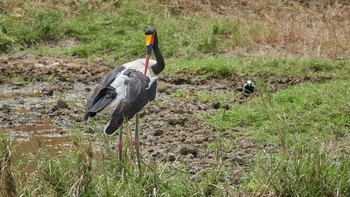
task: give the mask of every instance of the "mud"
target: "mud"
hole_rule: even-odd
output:
[[[0,129],[11,133],[14,149],[17,156],[29,154],[35,154],[40,150],[44,149],[53,155],[57,155],[69,150],[72,146],[69,132],[74,124],[82,122],[86,103],[98,81],[104,74],[114,67],[103,63],[88,64],[76,59],[61,59],[25,56],[21,55],[17,58],[0,57],[0,123]],[[217,166],[216,149],[212,147],[218,141],[220,133],[212,126],[203,122],[202,118],[203,114],[210,115],[223,108],[230,108],[219,101],[202,102],[186,97],[172,98],[171,93],[184,90],[193,93],[203,91],[211,91],[225,93],[232,92],[236,84],[242,84],[247,79],[238,79],[228,82],[227,81],[177,77],[161,75],[159,79],[159,86],[156,101],[149,104],[140,112],[141,122],[141,146],[143,157],[146,162],[167,163],[176,166],[181,166],[185,163],[189,170],[194,176],[205,169]],[[259,147],[242,131],[230,129],[221,132],[222,139],[230,141],[233,148],[221,150],[220,154],[224,165],[233,168],[225,181],[235,184],[239,173],[249,169],[249,164],[254,159],[254,155],[261,149],[268,151],[275,151],[275,147],[268,145],[264,147]],[[273,82],[276,89],[310,80],[306,78],[279,79]],[[259,93],[249,96],[242,95],[232,98],[232,102],[246,102]],[[95,134],[95,129],[86,131]],[[132,120],[130,126],[134,126]]]

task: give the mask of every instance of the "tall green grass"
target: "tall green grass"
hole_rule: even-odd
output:
[[[100,143],[90,144],[89,137],[79,130],[71,130],[72,138],[73,150],[60,155],[56,158],[51,156],[43,150],[33,157],[33,168],[28,172],[24,172],[20,165],[13,165],[11,171],[14,175],[13,182],[8,182],[16,185],[15,189],[18,195],[29,196],[133,196],[221,196],[225,192],[229,192],[230,188],[224,187],[222,180],[223,174],[216,169],[203,171],[200,176],[194,176],[188,172],[185,164],[178,168],[175,168],[170,165],[143,164],[143,172],[142,176],[139,175],[137,164],[128,159],[124,160],[121,164],[118,158],[117,151],[111,148],[115,139],[106,138],[101,135]],[[2,182],[0,190],[3,192],[7,191]],[[0,173],[4,174],[4,167]],[[11,178],[6,174],[7,179]]]
[[[255,159],[252,171],[248,173],[242,183],[245,192],[255,195],[269,195],[278,196],[282,195],[293,196],[346,196],[349,191],[350,177],[348,173],[350,162],[348,155],[344,151],[344,146],[349,139],[350,106],[348,100],[350,93],[348,80],[339,80],[320,83],[308,83],[280,91],[273,95],[263,88],[263,82],[259,84],[261,96],[243,105],[236,105],[230,110],[226,112],[226,117],[222,123],[222,114],[218,112],[215,117],[208,120],[219,128],[236,128],[242,132],[246,132],[263,148],[267,144],[273,144],[276,148],[277,152],[266,150],[261,152]]]
[[[237,21],[224,20],[215,18],[207,18],[205,22],[201,16],[193,16],[177,15],[171,11],[171,5],[164,2],[161,4],[157,1],[141,1],[119,1],[115,3],[110,1],[94,3],[87,1],[79,1],[69,4],[50,2],[39,3],[35,1],[24,1],[19,8],[20,12],[14,8],[1,13],[0,22],[0,53],[6,53],[26,50],[37,55],[56,56],[71,56],[97,58],[122,62],[132,59],[143,57],[145,49],[143,33],[149,25],[158,28],[161,50],[166,58],[179,57],[186,59],[219,53],[222,47],[231,47],[232,44],[237,45],[244,43],[254,34],[248,29]]]
[[[192,19],[188,18],[177,19],[169,15],[154,2],[132,1],[123,1],[116,6],[110,5],[113,9],[102,9],[89,3],[79,2],[72,6],[63,6],[56,9],[50,9],[49,2],[47,7],[38,5],[35,1],[24,2],[24,10],[20,17],[11,13],[3,13],[0,19],[0,23],[2,27],[0,37],[0,48],[2,53],[12,51],[17,49],[24,50],[31,48],[38,54],[49,55],[45,54],[45,50],[51,47],[44,46],[48,43],[54,45],[62,40],[73,39],[78,42],[77,46],[62,47],[56,50],[49,50],[49,53],[57,53],[63,55],[85,57],[108,54],[116,58],[133,58],[143,56],[144,44],[143,31],[149,26],[154,26],[159,28],[160,39],[163,47],[163,53],[167,56],[186,54],[190,48],[185,51],[176,51],[175,48],[181,48],[186,43],[185,39],[189,39],[193,38],[195,33],[188,34],[182,31],[185,28],[190,29],[191,25],[199,23],[199,18]],[[110,2],[102,3],[101,1],[100,6],[109,6]]]
[[[291,136],[289,144],[293,144],[293,138],[300,140],[304,139],[306,143],[317,135],[318,139],[324,137],[327,139],[331,136],[335,137],[342,133],[347,135],[347,123],[349,120],[349,110],[348,97],[350,93],[348,89],[348,80],[338,80],[322,83],[308,83],[300,85],[278,92],[274,95],[271,95],[271,105],[268,105],[269,108],[274,110],[273,113],[278,119],[284,130]],[[275,123],[271,121],[260,99],[256,99],[243,105],[235,106],[231,110],[226,112],[228,118],[224,123],[224,128],[239,128],[239,124],[246,125],[250,125],[250,127],[242,129],[248,129],[254,134],[255,138],[264,141],[268,139],[272,140],[277,133],[272,129]],[[221,116],[219,113],[213,120],[214,122],[220,122]],[[297,138],[302,135],[302,139]]]
[[[306,4],[296,2],[291,4],[278,0],[253,3],[249,2],[246,10],[241,7],[242,2],[227,3],[227,14],[215,11],[217,7],[226,6],[225,2],[218,2],[206,3],[199,1],[188,1],[184,0],[176,1],[161,0],[109,1],[43,1],[5,0],[1,3],[0,24],[0,53],[5,53],[25,50],[38,55],[61,56],[73,56],[105,59],[122,62],[143,56],[144,50],[142,35],[147,26],[154,26],[158,28],[163,52],[167,58],[173,57],[192,58],[233,52],[235,56],[246,56],[246,52],[264,49],[268,46],[275,48],[277,53],[291,50],[293,54],[309,53],[316,57],[338,57],[343,59],[347,57],[346,43],[348,30],[339,24],[346,24],[347,15],[340,14],[339,18],[310,27],[309,23],[313,23],[312,19],[328,13],[326,7],[337,13],[342,13],[343,2],[331,3],[327,2],[311,1]],[[300,17],[289,18],[288,14],[282,12],[291,10],[301,13]],[[266,10],[266,15],[262,15],[254,10]],[[293,45],[303,39],[304,45]],[[271,7],[281,8],[271,13]],[[237,7],[237,14],[231,10]],[[327,28],[331,31],[322,31]],[[213,11],[208,13],[206,9]]]
[[[17,189],[14,176],[13,173],[13,163],[11,159],[11,154],[12,150],[11,149],[11,145],[10,136],[3,133],[0,128],[1,133],[0,134],[0,192],[1,196],[7,197],[14,196],[17,194]]]
[[[288,154],[261,154],[255,164],[253,171],[247,175],[244,190],[248,193],[259,196],[260,195],[265,196],[269,195],[278,196],[347,196],[350,190],[349,184],[350,182],[350,177],[348,172],[350,167],[350,159],[348,155],[345,155],[339,158],[335,154],[334,147],[327,145],[329,144],[304,145],[296,144],[289,152]]]

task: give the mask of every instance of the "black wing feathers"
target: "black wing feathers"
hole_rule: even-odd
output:
[[[111,102],[116,98],[117,94],[115,91],[115,88],[108,86],[100,91],[100,92],[97,96],[94,103],[93,104],[87,111],[87,112],[86,116],[93,117],[97,114],[96,113],[102,110]]]
[[[126,99],[122,100],[117,108],[113,114],[110,123],[106,129],[105,132],[110,135],[114,133],[122,124],[124,120],[129,120],[134,117],[134,115],[140,111],[149,101],[154,100],[156,93],[156,88],[157,84],[155,79],[150,88],[148,85],[150,80],[148,77],[145,79],[142,73],[132,69],[127,70],[123,73],[129,77],[129,81],[125,83],[127,86]]]
[[[90,98],[87,105],[87,110],[85,116],[85,120],[96,115],[96,113],[100,111],[105,107],[117,96],[114,88],[109,85],[114,81],[114,79],[126,68],[122,66],[120,67],[115,69],[111,71],[103,78],[99,84],[95,89],[94,92]]]

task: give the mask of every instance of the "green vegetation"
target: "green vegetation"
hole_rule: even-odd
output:
[[[278,131],[274,127],[275,122],[271,120],[271,116],[276,116],[279,124],[284,134],[290,138],[290,145],[294,145],[296,140],[301,143],[309,143],[315,140],[320,140],[329,139],[331,136],[336,139],[340,136],[347,136],[349,119],[348,106],[349,108],[348,97],[350,94],[347,81],[338,80],[324,83],[308,83],[280,91],[273,95],[262,95],[261,98],[256,98],[250,102],[243,105],[232,106],[233,109],[226,112],[226,118],[223,125],[224,129],[235,127],[240,124],[247,125],[248,123],[251,127],[244,127],[243,129],[250,132],[259,141],[266,143],[274,139]],[[217,126],[222,125],[220,120],[221,118],[220,113],[211,120],[218,124]],[[336,101],[337,105],[333,105]],[[269,142],[276,143],[276,141]]]
[[[234,128],[247,132],[262,147],[267,144],[275,144],[282,149],[276,153],[263,153],[256,159],[254,169],[245,179],[246,189],[256,195],[267,195],[271,194],[293,196],[334,196],[338,192],[344,194],[349,192],[350,177],[347,172],[350,166],[349,156],[338,148],[349,141],[349,125],[350,120],[349,107],[349,99],[350,94],[348,81],[339,80],[323,83],[308,83],[290,88],[272,95],[268,92],[262,92],[261,98],[257,98],[244,105],[234,105],[232,110],[226,111],[226,117],[223,122],[220,113],[213,118],[208,120],[221,129]],[[239,125],[245,125],[241,129]]]
[[[88,57],[100,57],[111,58],[121,62],[144,55],[144,43],[143,32],[149,25],[156,26],[159,30],[162,46],[173,46],[171,47],[162,47],[162,51],[166,57],[174,56],[191,57],[199,52],[209,50],[212,52],[217,52],[211,46],[212,44],[219,45],[221,34],[230,33],[223,29],[222,25],[217,23],[212,26],[209,32],[196,31],[188,32],[182,31],[186,29],[190,30],[194,26],[201,24],[201,18],[197,17],[172,17],[158,6],[156,2],[150,2],[146,7],[144,2],[132,1],[121,1],[121,3],[114,4],[107,2],[95,6],[89,3],[82,3],[62,5],[57,5],[53,2],[45,6],[36,6],[36,2],[24,2],[25,7],[19,6],[20,16],[12,13],[4,13],[0,19],[0,23],[2,27],[0,43],[0,52],[10,52],[17,49],[22,50],[28,50],[37,55],[50,55]],[[203,41],[202,34],[212,37],[217,34],[220,36],[211,42],[209,38]],[[72,42],[77,43],[73,46],[64,42]],[[49,8],[50,5],[55,7],[56,9]],[[203,31],[208,27],[202,26]],[[7,2],[9,7],[12,4]]]
[[[259,94],[239,104],[232,101],[241,94],[235,92],[227,93],[178,91],[169,94],[174,100],[182,98],[198,102],[220,101],[223,105],[230,105],[230,109],[211,110],[202,116],[204,122],[216,128],[218,141],[207,145],[208,149],[216,152],[217,165],[194,176],[188,172],[186,164],[177,168],[168,163],[146,165],[141,178],[136,166],[130,159],[123,162],[118,162],[117,151],[110,148],[116,143],[102,135],[99,120],[87,126],[79,124],[69,129],[75,146],[73,151],[54,157],[42,151],[30,158],[32,166],[28,172],[23,173],[23,162],[11,160],[10,136],[0,135],[1,170],[0,175],[0,195],[5,196],[237,196],[346,196],[350,193],[350,160],[349,156],[350,92],[349,29],[347,23],[350,17],[345,2],[341,11],[339,4],[322,1],[311,1],[307,3],[296,1],[265,0],[241,6],[249,8],[252,14],[245,15],[244,9],[236,14],[229,13],[234,5],[226,2],[222,7],[213,1],[210,6],[201,1],[171,0],[126,1],[122,0],[110,1],[40,1],[5,0],[0,3],[0,54],[10,56],[18,52],[30,53],[37,56],[78,57],[90,61],[102,60],[119,64],[144,56],[144,29],[148,26],[155,26],[159,33],[161,49],[168,62],[164,76],[181,76],[220,80],[223,84],[249,78],[257,82]],[[235,184],[228,184],[225,179],[236,166],[221,166],[221,151],[232,152],[240,151],[236,145],[239,135],[244,135],[259,148],[249,159],[243,158],[249,167],[235,178]],[[97,148],[84,133],[97,130],[94,141],[103,141]],[[16,76],[11,76],[12,83],[22,83],[31,80]],[[42,76],[44,81],[55,82],[57,75]],[[320,12],[326,23],[315,23],[312,19],[319,18]],[[284,85],[279,90],[271,89],[271,83]],[[129,155],[132,144],[129,140],[125,155]],[[228,14],[220,14],[220,9],[226,5]],[[93,154],[94,147],[101,150],[101,155]],[[1,109],[10,111],[10,107],[4,104]],[[222,134],[237,129],[237,133]],[[334,18],[331,13],[342,12]],[[162,105],[161,101],[155,101],[157,105]]]
[[[246,50],[259,55],[258,49],[265,50],[269,56],[279,54],[276,50],[266,50],[265,45],[275,45],[278,50],[282,46],[293,53],[301,53],[316,57],[328,57],[342,59],[348,58],[348,49],[347,45],[350,33],[346,25],[350,15],[339,6],[317,1],[307,4],[291,5],[286,1],[263,1],[247,6],[253,10],[266,10],[264,17],[254,12],[248,15],[242,10],[237,10],[237,13],[231,13],[239,4],[227,4],[226,10],[231,17],[214,12],[207,13],[206,9],[214,9],[209,5],[203,4],[200,0],[189,3],[185,0],[173,1],[150,0],[145,2],[140,0],[132,1],[47,1],[43,2],[18,0],[14,1],[6,0],[1,2],[0,23],[0,53],[4,53],[22,50],[38,55],[53,56],[73,56],[95,58],[99,57],[121,63],[133,58],[138,58],[144,56],[143,31],[148,26],[155,26],[159,30],[162,51],[167,58],[174,57],[181,57],[181,60],[197,58],[210,54],[223,54],[230,52],[238,56],[246,56]],[[330,22],[310,25],[313,21],[304,20],[307,18],[319,17],[327,5],[332,13],[338,12],[345,13]],[[291,9],[295,10],[302,9],[303,13],[291,21],[288,13]],[[271,11],[270,7],[279,7],[279,10]],[[304,45],[294,45],[302,40]],[[214,8],[221,5],[213,4]],[[288,27],[287,31],[284,27]]]
[[[0,194],[3,196],[13,196],[16,192],[16,183],[13,176],[11,169],[11,164],[12,166],[11,159],[11,144],[9,136],[2,133],[1,132],[0,141],[0,157],[1,155],[0,165],[1,169],[0,174]]]
[[[305,76],[315,80],[320,77],[327,76],[346,79],[350,75],[349,66],[350,68],[349,61],[336,61],[332,60],[309,58],[311,59],[285,58],[258,57],[244,58],[246,59],[239,58],[232,59],[219,56],[211,56],[207,57],[204,57],[200,59],[182,60],[174,62],[174,66],[167,68],[167,73],[175,73],[180,75],[189,74],[206,78],[233,79],[245,77],[245,78],[260,77],[267,81],[275,79],[276,80],[285,77],[303,77]]]
[[[6,163],[2,164],[0,188],[5,196],[12,196],[16,194],[20,194],[26,196],[44,195],[55,196],[118,196],[122,194],[128,196],[152,196],[156,195],[177,196],[189,196],[194,194],[197,196],[220,195],[221,191],[216,188],[222,175],[221,172],[211,171],[213,172],[204,173],[201,177],[194,179],[186,169],[185,165],[181,168],[175,168],[165,165],[158,166],[150,164],[144,169],[144,173],[140,176],[137,166],[130,161],[123,163],[119,162],[118,158],[115,151],[111,150],[110,146],[111,140],[106,138],[100,149],[100,158],[94,158],[93,150],[88,138],[81,131],[74,131],[72,141],[75,146],[73,150],[60,156],[55,158],[44,152],[40,151],[29,159],[32,165],[30,168],[31,173],[23,173],[21,169],[25,164],[20,163],[16,164]],[[1,145],[1,152],[4,159],[9,158],[9,136],[1,135],[1,142],[7,142]],[[12,195],[6,195],[7,191]]]

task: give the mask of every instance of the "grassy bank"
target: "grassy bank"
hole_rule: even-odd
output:
[[[165,57],[180,57],[186,59],[201,56],[207,54],[220,54],[232,56],[263,55],[270,55],[284,56],[295,55],[303,57],[321,57],[339,59],[349,58],[349,51],[348,44],[350,32],[348,27],[349,7],[345,2],[337,1],[311,1],[307,3],[302,3],[295,1],[280,1],[238,2],[224,1],[220,3],[215,1],[203,3],[199,1],[186,2],[186,0],[172,1],[151,0],[146,2],[142,1],[49,1],[44,2],[19,0],[14,1],[6,0],[1,2],[1,10],[0,53],[15,51],[30,51],[37,55],[72,56],[109,59],[121,63],[133,58],[143,57],[144,45],[143,31],[148,26],[155,26],[159,30],[161,46]]]
[[[248,133],[260,146],[263,150],[255,160],[254,168],[245,181],[246,189],[256,195],[321,196],[334,196],[349,193],[349,177],[347,172],[350,166],[350,160],[344,148],[348,146],[349,121],[350,121],[348,97],[350,93],[347,87],[350,83],[340,80],[323,83],[309,83],[297,86],[271,95],[267,92],[262,92],[261,97],[245,105],[235,105],[232,110],[226,112],[227,116],[223,124],[219,113],[212,121],[221,129],[234,128]],[[277,145],[275,151],[269,152],[266,145]]]

